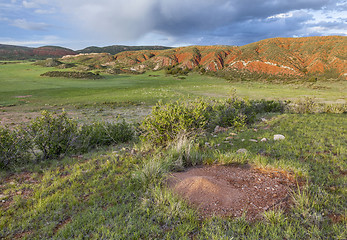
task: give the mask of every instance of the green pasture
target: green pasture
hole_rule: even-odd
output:
[[[278,84],[255,82],[227,82],[226,80],[194,73],[182,77],[166,76],[163,71],[146,73],[139,75],[114,75],[102,74],[105,78],[97,80],[41,77],[40,74],[57,69],[35,66],[28,62],[0,65],[0,106],[12,106],[12,110],[36,110],[45,106],[62,106],[66,107],[71,106],[99,105],[104,103],[115,104],[132,104],[153,105],[159,100],[166,101],[189,97],[194,98],[198,97],[225,98],[236,90],[238,96],[254,99],[293,99],[307,96],[316,98],[318,102],[342,102],[346,101],[347,84],[340,81],[286,84]]]

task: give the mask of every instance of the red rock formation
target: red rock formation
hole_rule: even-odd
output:
[[[329,36],[326,37],[286,38],[279,38],[267,39],[240,47],[232,46],[197,46],[183,47],[165,50],[152,50],[134,51],[122,52],[114,56],[115,62],[130,67],[137,67],[133,65],[140,65],[145,68],[157,70],[164,67],[177,65],[182,68],[187,68],[192,69],[196,67],[201,67],[211,71],[215,71],[223,69],[236,69],[271,74],[302,75],[313,73],[323,73],[326,71],[335,71],[342,77],[347,71],[347,37],[337,36]]]

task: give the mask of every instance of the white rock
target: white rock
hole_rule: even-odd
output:
[[[268,119],[262,118],[261,117],[261,121],[266,122],[267,120]]]
[[[275,142],[277,140],[284,140],[285,138],[286,137],[280,134],[275,134],[274,137]]]
[[[235,152],[238,153],[245,153],[243,154],[247,153],[247,150],[244,148],[240,148],[242,149],[239,149]]]
[[[8,196],[3,194],[0,194],[0,200],[6,199]]]
[[[266,138],[263,138],[259,141],[264,142],[268,141],[267,140]]]
[[[249,139],[250,142],[259,142],[257,140],[253,139]]]

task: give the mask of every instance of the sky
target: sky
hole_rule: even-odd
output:
[[[128,45],[157,45],[168,46],[209,45],[235,45],[240,46],[267,38],[282,37],[299,37],[336,35],[347,36],[347,0],[0,0],[0,44],[6,44],[35,47],[47,45],[56,45],[70,48],[76,50],[91,46]]]

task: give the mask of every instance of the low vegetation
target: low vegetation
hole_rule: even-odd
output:
[[[27,238],[122,238],[131,239],[135,238],[212,239],[234,238],[239,239],[281,239],[285,238],[290,239],[346,239],[346,207],[344,186],[347,154],[344,142],[347,132],[339,127],[347,124],[344,114],[271,114],[263,112],[260,116],[267,120],[241,128],[230,128],[226,131],[193,138],[182,135],[164,149],[148,147],[144,144],[124,147],[116,145],[113,149],[81,156],[83,160],[66,158],[54,164],[39,167],[40,171],[23,175],[19,171],[5,181],[2,187],[3,209],[0,220],[1,237],[6,239]],[[261,221],[249,222],[244,218],[200,218],[198,212],[188,204],[165,187],[165,177],[168,172],[182,170],[191,165],[212,164],[247,164],[264,169],[280,169],[295,177],[300,187],[291,194],[293,207],[286,211],[274,208],[265,212]],[[278,132],[286,136],[284,141],[272,141],[271,137]],[[255,143],[248,140],[266,137],[269,141]],[[231,132],[238,134],[228,143],[224,142]],[[247,148],[247,154],[235,153],[238,148]],[[158,108],[167,109],[171,105],[166,105]]]
[[[97,73],[95,74],[91,72],[87,72],[69,71],[51,71],[41,74],[41,76],[54,77],[59,77],[72,78],[93,79],[99,79],[103,78],[102,76]]]
[[[36,163],[40,161],[47,161],[62,158],[74,154],[80,154],[101,146],[108,146],[114,144],[126,142],[134,138],[134,131],[132,126],[124,122],[118,123],[96,122],[79,126],[76,120],[69,118],[65,112],[58,114],[43,111],[42,116],[32,120],[28,126],[20,127],[12,130],[1,126],[0,131],[0,168],[7,169],[18,167],[29,162]]]
[[[281,84],[246,81],[227,81],[221,78],[204,74],[190,72],[182,78],[160,71],[138,75],[112,75],[101,73],[104,78],[100,80],[38,77],[48,69],[27,63],[0,65],[7,71],[0,71],[0,83],[4,86],[0,91],[1,116],[5,119],[18,111],[33,118],[18,124],[1,124],[0,133],[0,239],[7,239],[256,239],[346,239],[347,215],[346,211],[347,131],[343,126],[347,125],[345,97],[346,82],[338,80]],[[215,164],[231,167],[236,166],[259,170],[268,176],[277,171],[294,183],[286,199],[291,207],[282,209],[279,205],[270,206],[260,213],[254,221],[248,221],[246,208],[242,217],[202,216],[197,208],[172,191],[166,183],[170,173],[194,167]],[[154,106],[151,110],[131,122],[129,118],[144,109]],[[275,140],[274,135],[283,134],[282,140]],[[40,110],[44,110],[38,115],[29,115]],[[119,116],[126,116],[124,122]],[[76,118],[82,115],[86,118]]]

